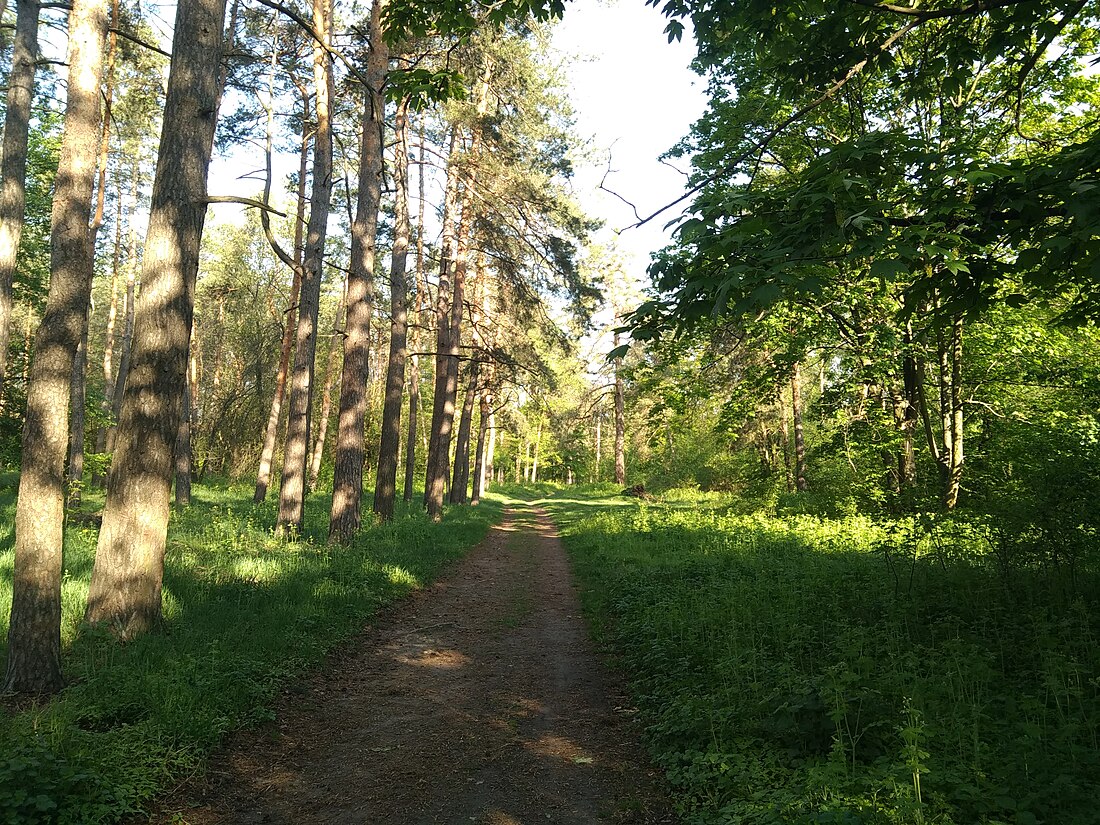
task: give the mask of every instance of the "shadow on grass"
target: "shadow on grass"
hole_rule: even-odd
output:
[[[543,502],[561,528],[582,588],[587,614],[629,671],[653,749],[694,822],[718,822],[732,816],[754,821],[925,822],[1093,822],[1100,785],[1100,581],[1093,570],[1078,591],[1067,591],[1057,576],[1019,575],[1006,580],[993,559],[958,535],[957,544],[913,543],[904,525],[861,518],[835,519],[730,515],[721,508],[670,507],[608,500],[587,501],[566,491]],[[923,778],[924,801],[915,796],[913,775]]]
[[[17,762],[0,764],[0,822],[108,821],[136,808],[169,783],[200,768],[204,755],[230,730],[265,720],[279,684],[321,662],[326,653],[356,631],[378,607],[432,580],[444,565],[462,556],[500,518],[502,502],[489,496],[479,508],[450,508],[441,523],[433,524],[414,505],[405,505],[390,524],[369,526],[347,547],[328,547],[324,542],[330,500],[320,494],[307,501],[306,530],[300,541],[288,542],[273,537],[274,503],[252,506],[250,488],[225,489],[196,486],[191,507],[174,509],[169,531],[164,582],[164,622],[160,632],[120,645],[103,632],[80,625],[97,541],[94,527],[73,525],[66,532],[63,596],[63,666],[70,685],[56,699],[14,712],[0,712],[0,750],[21,755]],[[6,631],[11,595],[11,537],[0,539],[0,658],[6,653]],[[0,512],[10,507],[14,493],[0,490]]]

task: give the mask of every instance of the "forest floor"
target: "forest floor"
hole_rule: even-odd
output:
[[[288,686],[268,726],[236,735],[212,761],[206,776],[179,789],[161,805],[158,821],[199,825],[269,823],[482,823],[496,825],[673,822],[673,817],[638,741],[638,730],[621,684],[597,655],[587,635],[565,551],[544,511],[523,506],[511,509],[485,541],[436,584],[385,611],[313,677]]]

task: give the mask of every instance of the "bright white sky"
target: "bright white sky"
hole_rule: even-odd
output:
[[[599,189],[601,182],[647,216],[684,193],[686,176],[658,161],[658,157],[686,135],[705,107],[703,81],[688,68],[696,50],[689,32],[682,41],[669,44],[663,31],[666,21],[661,12],[640,0],[577,0],[567,4],[564,18],[555,31],[553,43],[562,52],[579,134],[591,140],[589,147],[594,166],[578,169],[576,188],[586,211],[608,223],[601,240],[622,250],[638,276],[643,275],[651,254],[670,240],[663,226],[679,214],[679,208],[662,215],[643,227],[614,234],[637,221],[633,208],[618,198]]]

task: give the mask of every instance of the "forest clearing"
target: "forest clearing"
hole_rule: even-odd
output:
[[[21,823],[256,822],[1087,825],[1100,822],[1100,5],[1097,0],[737,0],[623,0],[612,6],[544,0],[181,0],[163,9],[131,0],[0,0],[3,137],[0,172],[0,822]],[[639,161],[637,132],[677,135]]]

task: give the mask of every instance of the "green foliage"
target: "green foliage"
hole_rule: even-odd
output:
[[[877,521],[855,515],[837,518],[736,515],[712,496],[680,493],[659,504],[558,498],[546,502],[561,525],[599,635],[621,656],[656,759],[666,772],[686,824],[720,823],[1085,823],[1094,821],[1100,771],[1100,659],[1096,552],[1080,562],[1075,579],[1050,566],[1007,574],[998,555],[999,533],[995,523],[927,517]]]
[[[441,524],[433,524],[415,508],[402,512],[394,522],[365,530],[350,547],[333,550],[325,546],[321,528],[307,530],[303,541],[292,545],[273,538],[274,505],[251,506],[251,488],[220,488],[196,486],[191,507],[175,512],[170,528],[164,588],[164,625],[161,632],[121,646],[106,634],[80,626],[96,539],[95,529],[72,527],[67,531],[63,591],[63,665],[71,683],[57,699],[3,715],[0,726],[0,821],[17,823],[112,822],[139,809],[170,784],[201,770],[205,756],[228,731],[269,721],[280,687],[316,666],[328,652],[357,631],[379,606],[421,586],[483,536],[500,511],[499,499],[484,499],[481,507],[449,511]],[[0,616],[7,620],[11,599],[12,534],[0,535]],[[315,496],[307,503],[307,525],[323,525],[330,502]],[[15,479],[6,477],[2,505],[10,523]]]

